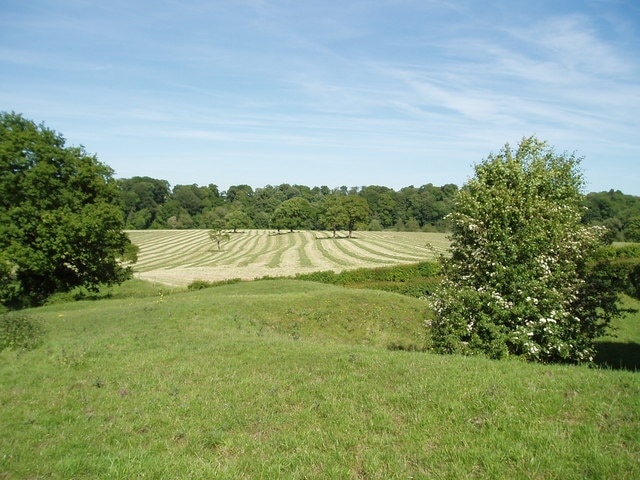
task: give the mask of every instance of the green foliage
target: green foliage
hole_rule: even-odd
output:
[[[333,236],[336,237],[336,231],[345,227],[348,221],[348,216],[341,199],[342,196],[336,194],[325,197],[322,206],[322,212],[319,219],[319,223],[322,227],[330,230],[333,232]]]
[[[348,236],[352,237],[352,231],[356,229],[359,224],[366,223],[370,215],[370,210],[366,199],[362,197],[354,195],[349,195],[345,197],[340,197],[342,206],[344,210],[346,218],[346,224],[345,226],[348,232]]]
[[[438,264],[433,262],[423,262],[416,264],[398,265],[389,267],[367,268],[362,268],[342,271],[337,273],[332,271],[321,271],[296,275],[296,279],[304,280],[356,288],[366,288],[391,292],[419,298],[425,297],[433,292],[440,282],[440,268]]]
[[[188,290],[198,290],[220,286],[224,285],[228,285],[241,282],[243,280],[239,278],[234,278],[230,279],[217,281],[213,281],[197,280],[190,283],[187,287]]]
[[[42,125],[39,126],[17,114],[0,113],[0,240],[0,303],[13,308],[42,304],[52,294],[82,285],[90,289],[97,289],[98,285],[118,283],[130,277],[131,271],[121,262],[135,260],[135,251],[123,230],[124,224],[122,213],[118,205],[119,193],[110,168],[100,163],[95,156],[88,155],[82,147],[65,147],[65,138]]]
[[[120,191],[120,199],[124,213],[126,216],[126,224],[127,228],[138,229],[145,229],[150,227],[156,219],[160,208],[167,200],[170,194],[170,188],[169,183],[165,180],[160,180],[147,177],[141,177],[137,176],[127,179],[120,179],[116,180],[118,186]]]
[[[16,350],[31,350],[36,348],[42,344],[44,340],[45,330],[41,321],[28,314],[20,312],[10,312],[8,313],[0,314],[0,352],[5,349]]]
[[[234,233],[236,233],[238,228],[253,228],[254,226],[252,219],[242,210],[234,210],[225,216],[226,227],[233,230]]]
[[[375,185],[349,189],[345,187],[332,190],[325,186],[311,188],[307,186],[284,184],[253,189],[250,185],[232,185],[227,192],[219,192],[217,186],[177,185],[171,190],[168,181],[144,177],[117,180],[120,191],[120,202],[126,218],[126,226],[131,229],[164,228],[214,228],[216,221],[235,211],[243,212],[249,219],[243,218],[241,228],[278,228],[277,222],[272,221],[273,214],[284,201],[296,198],[306,199],[312,208],[311,215],[307,220],[305,228],[337,230],[347,228],[348,220],[342,207],[335,208],[341,203],[340,197],[358,197],[366,201],[372,220],[368,225],[369,230],[423,231],[444,232],[449,230],[445,217],[451,210],[458,187],[452,183],[439,187],[429,183],[419,187],[409,186],[396,191],[387,187]],[[589,193],[584,201],[585,211],[583,220],[586,224],[603,225],[608,228],[608,239],[614,241],[640,241],[640,198],[612,190],[608,192]],[[355,224],[367,225],[364,219]]]
[[[60,479],[113,478],[266,479],[279,478],[456,479],[467,478],[580,480],[585,479],[640,478],[638,430],[640,374],[629,371],[445,356],[410,352],[422,348],[424,301],[372,291],[357,291],[308,282],[277,280],[269,282],[244,282],[216,289],[167,294],[162,302],[155,296],[48,306],[36,311],[47,327],[47,346],[22,355],[0,352],[0,452],[0,476],[9,479],[45,478]],[[623,340],[637,343],[638,329]],[[628,319],[639,326],[637,316]]]
[[[601,284],[601,290],[612,292],[612,294],[621,292],[636,298],[640,298],[640,244],[632,244],[620,247],[614,246],[606,246],[597,251],[592,261],[589,265],[590,274],[590,278],[598,279]]]
[[[433,322],[434,345],[437,351],[452,353],[483,353],[494,359],[514,355],[543,362],[587,362],[593,359],[595,338],[603,334],[609,321],[618,314],[615,292],[610,292],[601,280],[590,275],[587,263],[600,244],[601,230],[584,226],[581,222],[583,198],[581,191],[583,180],[578,170],[579,158],[566,154],[558,155],[543,142],[532,137],[524,138],[515,151],[508,145],[497,155],[491,155],[475,168],[476,175],[459,193],[450,216],[452,231],[451,258],[443,260],[445,278],[433,301],[436,317]]]
[[[586,224],[604,225],[607,229],[607,237],[609,241],[640,242],[640,197],[630,195],[626,195],[619,191],[611,190],[607,192],[594,192],[587,194],[585,201],[586,208],[584,216],[584,220]]]
[[[309,228],[312,215],[312,208],[310,204],[306,199],[299,197],[294,197],[283,202],[275,211],[273,215],[271,224],[273,228],[279,229],[287,229],[291,231],[297,228]]]
[[[209,230],[209,236],[212,241],[216,244],[218,250],[220,250],[222,241],[230,241],[230,234],[220,229]]]

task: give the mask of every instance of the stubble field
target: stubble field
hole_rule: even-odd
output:
[[[184,286],[196,280],[217,281],[239,278],[247,280],[268,276],[277,277],[326,270],[338,271],[364,267],[376,267],[407,263],[414,263],[436,258],[440,253],[445,253],[449,244],[446,234],[417,232],[354,232],[353,238],[347,238],[346,232],[340,232],[335,239],[330,231],[301,231],[282,233],[266,230],[246,230],[236,233],[230,233],[230,239],[222,243],[219,250],[210,238],[208,230],[146,230],[128,232],[131,239],[140,249],[134,269],[138,278],[173,286]]]

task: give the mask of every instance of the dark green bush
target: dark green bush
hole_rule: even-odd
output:
[[[627,294],[636,298],[640,298],[640,244],[633,244],[621,247],[609,246],[601,248],[597,253],[594,261],[590,266],[592,278],[597,278],[600,283],[604,282],[609,290]]]
[[[431,295],[435,290],[440,281],[440,277],[431,277],[433,278],[415,279],[404,282],[380,281],[376,281],[350,284],[347,286],[354,288],[363,288],[386,291],[389,292],[396,293],[417,298],[425,297]]]
[[[389,267],[369,268],[362,268],[351,270],[346,270],[338,273],[331,271],[322,271],[296,275],[296,279],[360,288],[368,288],[393,292],[418,298],[431,294],[439,282],[440,266],[434,262],[423,262],[416,264],[398,265]]]
[[[45,332],[44,328],[40,320],[21,312],[8,312],[0,315],[0,351],[5,349],[18,350],[22,349],[27,350],[31,350],[36,348],[43,343]]]
[[[307,274],[298,274],[295,278],[300,280],[313,281],[321,283],[330,284],[339,284],[339,274],[333,271],[320,271],[316,272],[312,272]]]

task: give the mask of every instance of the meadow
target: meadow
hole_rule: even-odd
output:
[[[423,324],[430,314],[425,300],[382,291],[352,289],[300,280],[270,278],[189,291],[184,287],[136,279],[106,290],[91,300],[55,303],[24,312],[42,323],[46,332],[43,344],[34,350],[5,350],[0,353],[0,479],[74,478],[231,479],[455,479],[466,478],[545,479],[640,479],[640,374],[636,371],[640,324],[638,312],[616,322],[618,336],[604,339],[600,366],[541,365],[515,360],[493,361],[482,358],[436,355],[423,351],[430,341]],[[141,250],[141,272],[215,268],[217,264],[196,265],[199,257],[183,246],[184,261],[168,241],[153,257],[151,248]],[[250,250],[252,233],[244,233],[223,246],[219,256]],[[255,263],[265,262],[269,255],[254,248]],[[640,302],[624,297],[625,305],[640,310]],[[632,352],[623,363],[618,351]],[[295,235],[274,236],[279,243]],[[399,258],[411,257],[394,247]],[[346,246],[351,240],[338,239],[334,242]],[[246,246],[230,247],[244,238]]]

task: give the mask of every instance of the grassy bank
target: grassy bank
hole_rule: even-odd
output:
[[[421,324],[427,309],[424,301],[385,292],[349,289],[293,280],[274,280],[230,285],[196,291],[171,293],[147,287],[145,296],[113,292],[113,299],[57,304],[28,312],[42,319],[48,332],[44,345],[31,352],[0,352],[0,407],[0,479],[35,478],[355,478],[640,478],[640,374],[628,371],[565,366],[550,366],[389,350],[396,345],[419,348],[426,342]],[[620,323],[632,343],[638,329]]]

